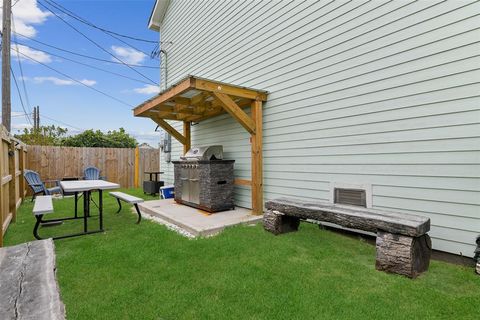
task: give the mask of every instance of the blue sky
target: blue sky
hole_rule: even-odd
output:
[[[123,127],[140,141],[156,145],[160,135],[154,132],[156,125],[151,119],[134,118],[130,107],[100,94],[72,80],[20,55],[25,83],[30,104],[27,110],[40,105],[41,124],[54,124],[66,127],[62,122],[70,125],[76,128],[68,127],[69,131],[76,132],[80,129],[99,129],[103,131],[116,129]],[[108,51],[125,62],[157,67],[153,69],[141,68],[134,68],[155,83],[159,82],[159,62],[98,30],[81,23],[50,6],[47,0],[19,0],[13,8],[16,32],[51,45],[75,52],[108,60],[114,59],[72,29],[42,6],[47,5],[59,15]],[[123,65],[91,60],[53,49],[18,35],[17,40],[21,45],[18,50],[32,57],[90,87],[104,92],[134,107],[158,92],[158,86]],[[88,0],[54,0],[60,5],[100,27],[120,33],[150,40],[159,40],[159,34],[146,28],[154,0],[137,0],[133,1],[121,0],[110,1]],[[29,124],[23,113],[18,95],[12,78],[12,129],[14,133]],[[143,81],[148,83],[134,81],[76,64],[38,50],[43,50]],[[123,39],[136,48],[148,54],[154,49],[155,44]],[[12,67],[23,93],[17,54],[12,51]],[[11,46],[16,49],[14,42]]]

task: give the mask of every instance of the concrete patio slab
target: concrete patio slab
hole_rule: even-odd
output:
[[[217,234],[227,227],[242,224],[253,224],[261,221],[263,216],[252,215],[250,209],[238,207],[234,210],[224,211],[223,212],[211,213],[198,209],[176,203],[173,199],[165,199],[163,200],[157,200],[147,201],[138,205],[143,215],[144,213],[158,218],[185,230],[189,233],[196,237],[203,237]]]

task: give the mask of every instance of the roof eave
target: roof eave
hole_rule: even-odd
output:
[[[170,2],[170,0],[156,0],[149,19],[148,28],[155,31],[160,31],[160,27],[163,21],[168,7]]]

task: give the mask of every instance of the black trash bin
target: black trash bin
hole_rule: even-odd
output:
[[[144,176],[148,175],[149,176],[148,180],[146,179],[144,180],[143,185],[143,190],[145,194],[155,195],[159,193],[159,191],[160,187],[164,186],[164,181],[160,181],[159,179],[159,175],[164,173],[163,172],[155,171],[146,171],[148,172],[144,172]]]

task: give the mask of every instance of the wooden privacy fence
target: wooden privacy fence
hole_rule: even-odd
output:
[[[3,126],[0,126],[1,143],[0,144],[0,176],[1,180],[0,201],[0,247],[3,246],[3,237],[10,223],[16,221],[16,212],[26,194],[26,185],[22,175],[24,169],[26,164],[27,146],[18,140],[11,137]]]
[[[159,171],[159,149],[137,148],[138,149],[118,148],[100,148],[78,147],[35,146],[28,146],[28,153],[26,169],[32,170],[38,172],[43,180],[60,180],[66,177],[82,177],[84,168],[88,166],[95,166],[101,170],[101,175],[106,177],[108,181],[115,182],[126,188],[137,187],[142,185],[144,177],[143,171]]]

